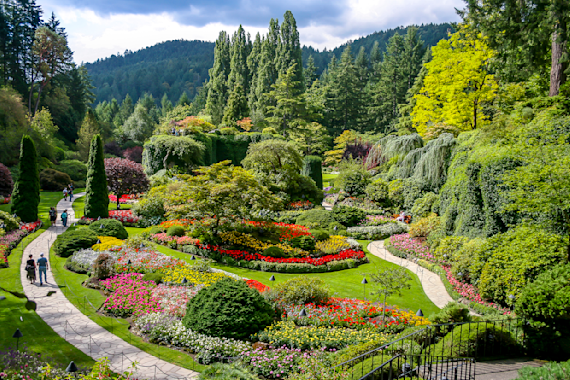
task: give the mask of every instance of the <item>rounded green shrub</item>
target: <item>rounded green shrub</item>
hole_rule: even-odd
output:
[[[78,250],[92,247],[98,240],[97,234],[88,228],[79,228],[77,229],[69,229],[57,237],[53,245],[53,249],[56,254],[61,257],[68,257]]]
[[[465,322],[470,320],[469,310],[467,306],[456,302],[449,302],[440,310],[434,314],[429,316],[429,320],[436,324],[443,324],[452,323]]]
[[[154,226],[152,227],[151,227],[150,231],[149,231],[152,235],[165,232],[165,231],[164,227],[158,226]]]
[[[64,160],[59,162],[55,169],[61,172],[68,174],[70,178],[74,181],[86,181],[87,173],[87,166],[84,162],[77,160]]]
[[[353,227],[359,224],[366,216],[366,212],[363,210],[358,208],[346,206],[339,206],[333,208],[332,214],[334,219],[341,224],[346,227]]]
[[[272,246],[267,248],[263,251],[263,255],[266,256],[268,256],[276,258],[282,258],[287,256],[283,250],[283,249],[280,248],[275,246]]]
[[[294,247],[302,249],[306,251],[310,251],[314,250],[316,245],[316,241],[312,238],[309,236],[300,236],[292,239],[290,245]]]
[[[99,236],[110,236],[115,237],[119,239],[128,239],[128,233],[120,221],[113,219],[101,219],[90,224],[88,228],[95,232]]]
[[[314,277],[296,277],[287,281],[276,284],[276,286],[271,290],[274,295],[285,303],[291,304],[302,305],[309,303],[321,304],[327,301],[330,297],[329,290],[325,283],[322,279]]]
[[[180,237],[185,235],[185,231],[183,227],[181,226],[176,225],[169,227],[167,230],[167,235],[170,236],[175,236]]]
[[[313,230],[309,232],[311,232],[316,241],[322,241],[326,240],[330,237],[329,233],[323,230]]]
[[[18,228],[19,227],[18,220],[11,215],[7,212],[0,210],[0,221],[1,221],[5,224],[4,231],[9,232]]]
[[[183,320],[183,324],[188,328],[196,332],[212,336],[239,339],[244,339],[270,325],[279,315],[257,290],[250,288],[244,281],[225,278],[202,290],[188,302],[186,315]]]
[[[72,183],[72,181],[69,175],[65,173],[52,169],[44,169],[40,174],[40,184],[41,188],[45,191],[60,191]]]
[[[207,369],[200,373],[199,380],[259,380],[259,377],[254,374],[250,372],[250,370],[235,363],[229,364],[215,363],[205,368]]]
[[[142,280],[147,281],[154,281],[157,285],[162,283],[163,281],[164,274],[162,273],[157,273],[148,273],[144,274]]]
[[[329,224],[335,221],[335,220],[331,212],[326,210],[308,210],[297,217],[295,224],[301,225],[310,228],[328,228]]]
[[[384,180],[380,178],[371,183],[366,187],[365,191],[367,198],[374,202],[383,207],[387,207],[390,205],[389,192],[389,188],[388,184]]]

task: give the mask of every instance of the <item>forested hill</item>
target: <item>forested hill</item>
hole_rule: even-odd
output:
[[[115,55],[85,65],[92,79],[96,97],[95,104],[115,98],[121,101],[128,93],[135,101],[147,91],[156,99],[160,99],[166,93],[172,102],[176,102],[185,90],[192,100],[198,89],[208,78],[208,71],[213,65],[214,42],[176,40],[165,42],[133,52],[128,51],[123,55]],[[377,40],[381,51],[385,52],[387,41],[396,33],[404,35],[409,27],[399,27],[377,32],[347,43],[332,50],[319,51],[309,47],[303,46],[303,62],[307,61],[308,57],[312,54],[319,75],[328,64],[333,54],[339,58],[346,45],[351,43],[353,52],[358,52],[361,46],[369,53]],[[447,37],[448,31],[452,30],[452,26],[447,23],[442,24],[429,24],[419,26],[420,35],[427,46],[433,46],[440,40]]]

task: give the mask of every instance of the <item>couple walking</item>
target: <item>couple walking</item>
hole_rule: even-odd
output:
[[[55,227],[56,224],[57,216],[57,212],[54,207],[51,207],[49,211],[50,220]],[[61,214],[61,218],[63,226],[64,227],[66,227],[68,218],[67,209],[63,211],[63,213]]]
[[[43,286],[42,275],[43,273],[43,279],[47,284],[46,272],[48,268],[48,260],[44,257],[44,253],[41,253],[36,266],[36,263],[33,258],[32,254],[29,255],[29,259],[27,260],[25,269],[27,272],[27,278],[31,284],[35,282],[36,278],[35,270],[37,266],[39,273],[40,281],[40,286]]]

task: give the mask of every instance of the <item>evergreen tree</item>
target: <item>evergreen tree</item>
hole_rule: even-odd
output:
[[[315,66],[315,62],[313,57],[311,54],[307,60],[307,64],[304,70],[304,74],[305,86],[306,89],[312,88],[311,87],[313,83],[317,78],[316,71],[317,73],[317,67]]]
[[[299,33],[297,29],[296,21],[291,11],[287,11],[284,15],[284,20],[281,26],[281,42],[278,46],[276,56],[276,68],[279,75],[284,75],[291,67],[295,67],[294,80],[297,84],[297,90],[302,93],[304,86],[302,56],[302,52],[299,39]]]
[[[94,113],[92,109],[88,110],[82,123],[78,135],[78,140],[76,140],[76,145],[78,149],[83,160],[87,159],[89,155],[89,151],[92,139],[96,135],[100,133],[100,127],[99,122],[95,113]]]
[[[16,214],[21,218],[23,222],[34,222],[38,220],[38,208],[40,201],[40,187],[38,166],[37,159],[37,154],[34,142],[29,136],[24,135],[21,142],[21,146],[19,162],[19,169],[20,175],[13,190],[12,199],[11,212]]]
[[[185,90],[181,95],[176,104],[178,106],[187,106],[191,105],[191,101],[186,92]]]
[[[248,104],[252,114],[254,112],[255,106],[257,102],[257,94],[256,90],[257,86],[257,82],[259,63],[261,56],[262,41],[261,37],[258,32],[254,41],[252,47],[251,51],[247,58],[247,66],[250,77],[250,88],[248,94]]]
[[[249,72],[247,63],[248,53],[248,43],[245,32],[241,24],[238,29],[234,34],[232,39],[230,63],[230,72],[228,76],[227,87],[230,92],[233,91],[238,83],[242,88],[247,94],[249,90]]]
[[[369,71],[369,65],[368,58],[366,55],[364,47],[362,46],[359,51],[354,63],[358,73],[358,77],[359,81],[365,83],[368,81]]]
[[[99,134],[93,137],[90,146],[90,150],[88,164],[88,169],[86,187],[86,193],[84,215],[90,218],[107,218],[109,201],[108,195],[107,180],[105,169],[103,147],[103,142]]]
[[[119,127],[123,125],[124,123],[130,116],[134,111],[134,106],[133,101],[129,94],[127,94],[125,98],[122,102],[118,112],[114,120],[115,127]]]
[[[271,19],[267,38],[263,40],[262,44],[257,77],[257,83],[255,87],[255,95],[257,102],[252,112],[252,118],[255,123],[262,120],[269,104],[270,98],[263,95],[271,91],[271,86],[277,79],[277,72],[275,64],[275,60],[277,48],[280,43],[279,23],[277,19]]]
[[[191,108],[191,113],[192,115],[196,115],[200,114],[200,112],[204,110],[206,103],[208,89],[207,91],[207,83],[203,83],[205,84],[201,87],[200,87],[192,103]]]
[[[209,70],[210,80],[208,83],[208,91],[205,108],[206,112],[212,119],[212,123],[217,124],[221,122],[225,105],[228,97],[228,92],[227,81],[230,70],[230,44],[229,37],[225,31],[221,31],[215,44],[214,57],[214,66]]]
[[[161,101],[161,112],[162,116],[166,116],[173,108],[173,105],[166,94],[165,92],[164,94]]]
[[[407,85],[406,91],[410,90],[414,84],[416,78],[422,67],[422,61],[426,50],[424,46],[424,42],[420,39],[418,32],[418,28],[412,25],[408,30],[403,42],[403,71]]]
[[[237,83],[234,88],[230,95],[223,119],[223,123],[228,125],[235,126],[236,122],[248,116],[249,112],[246,95],[244,89],[241,84]]]

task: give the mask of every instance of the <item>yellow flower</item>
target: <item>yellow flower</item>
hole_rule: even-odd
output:
[[[120,246],[124,244],[124,241],[116,238],[115,237],[103,236],[98,236],[98,238],[101,243],[99,244],[95,244],[92,248],[97,251],[104,251],[116,246]]]

